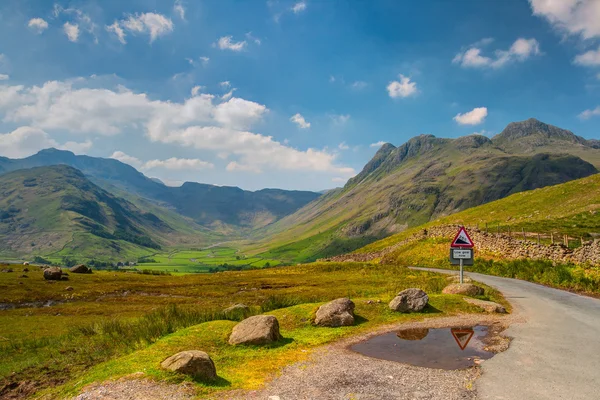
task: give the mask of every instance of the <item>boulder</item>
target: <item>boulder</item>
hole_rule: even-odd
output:
[[[13,271],[13,269],[12,268],[8,268],[6,269],[2,269],[0,272],[5,273],[12,273]]]
[[[43,273],[44,279],[49,280],[61,280],[62,275],[62,271],[60,267],[50,267],[45,269],[44,269]]]
[[[426,328],[407,328],[409,329],[404,329],[397,332],[397,336],[402,339],[407,340],[421,340],[425,338],[428,334],[430,329]]]
[[[420,312],[427,306],[429,298],[427,294],[423,290],[416,288],[410,288],[400,292],[389,304],[389,308],[394,311],[403,312]]]
[[[349,298],[339,298],[323,305],[319,307],[318,311],[316,313],[315,324],[324,327],[329,327],[352,326],[354,323],[354,313],[355,305]]]
[[[77,265],[70,268],[69,271],[73,273],[90,273],[92,272],[91,269],[86,266],[82,264],[78,265]]]
[[[250,345],[262,345],[276,342],[282,338],[279,329],[279,324],[275,316],[269,315],[256,315],[243,320],[234,327],[229,339],[229,343],[233,345],[241,344]]]
[[[470,283],[464,283],[462,284],[458,283],[449,285],[443,289],[442,293],[447,294],[457,294],[469,296],[475,296],[484,294],[484,289],[480,287]]]
[[[29,269],[28,268],[24,268],[23,271],[24,272],[29,272]]]
[[[205,380],[214,380],[217,378],[216,369],[214,363],[206,352],[195,350],[191,350],[189,351],[182,351],[168,358],[161,363],[162,367],[169,370],[191,376],[198,379]]]
[[[471,304],[473,304],[481,308],[487,312],[492,313],[506,313],[506,309],[501,305],[497,303],[489,301],[487,301],[476,299],[468,298],[464,298],[465,301]]]
[[[223,313],[227,316],[233,315],[240,314],[244,315],[250,312],[250,308],[246,305],[241,303],[237,303],[223,310]]]
[[[65,291],[72,291],[75,289],[71,286],[67,286],[65,289]]]

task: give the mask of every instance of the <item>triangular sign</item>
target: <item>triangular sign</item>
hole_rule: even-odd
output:
[[[463,247],[470,248],[474,247],[473,241],[472,240],[468,234],[464,227],[461,227],[452,242],[451,247]]]
[[[453,328],[452,327],[451,332],[454,338],[461,350],[464,350],[467,346],[474,333],[475,332],[471,329],[461,329]]]

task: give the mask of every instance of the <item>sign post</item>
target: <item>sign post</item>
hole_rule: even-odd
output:
[[[450,261],[452,265],[460,265],[460,284],[463,284],[463,265],[473,265],[473,249],[474,245],[472,240],[464,227],[461,227],[455,237],[451,244],[450,253]]]

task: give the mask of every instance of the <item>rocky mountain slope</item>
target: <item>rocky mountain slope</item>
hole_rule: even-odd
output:
[[[350,251],[368,242],[424,223],[436,218],[505,197],[514,193],[561,183],[595,174],[600,166],[600,152],[594,141],[588,141],[568,131],[531,119],[509,124],[505,130],[491,139],[478,135],[449,139],[437,138],[432,135],[421,135],[398,147],[385,143],[359,174],[349,181],[342,190],[329,193],[265,229],[265,239],[248,247],[258,252],[270,248],[269,255],[299,261],[310,260]],[[300,246],[304,250],[300,257],[294,255]]]

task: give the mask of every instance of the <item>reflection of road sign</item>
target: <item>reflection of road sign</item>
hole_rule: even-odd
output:
[[[457,247],[470,248],[474,247],[473,241],[472,240],[468,234],[464,227],[461,227],[455,237],[451,245],[451,247]]]
[[[452,327],[451,332],[454,338],[461,350],[464,350],[467,346],[474,333],[473,329],[467,329],[453,328]]]

